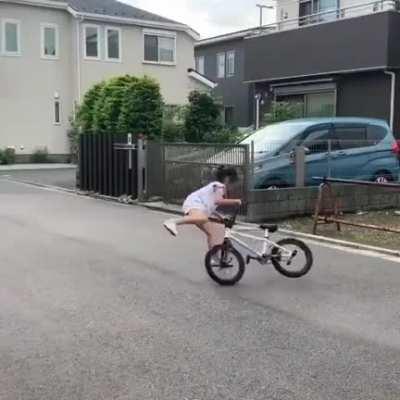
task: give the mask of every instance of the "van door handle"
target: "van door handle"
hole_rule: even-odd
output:
[[[344,151],[340,151],[336,154],[339,156],[345,156],[348,154]]]

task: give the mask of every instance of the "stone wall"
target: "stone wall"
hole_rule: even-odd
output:
[[[306,187],[304,188],[292,188],[276,190],[254,190],[249,192],[247,219],[250,222],[259,222],[263,221],[284,219],[290,217],[306,215],[310,215],[314,213],[315,208],[318,195],[318,187]],[[333,185],[333,190],[339,200],[340,210],[346,212],[355,212],[361,210],[377,210],[400,207],[400,188],[397,190],[370,186],[348,185]]]

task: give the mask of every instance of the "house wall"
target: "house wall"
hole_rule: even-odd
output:
[[[7,18],[16,19],[21,22],[21,56],[6,56],[0,54],[0,147],[15,146],[18,154],[31,154],[36,148],[46,146],[52,154],[65,154],[69,152],[69,146],[66,133],[69,124],[67,119],[72,113],[73,86],[72,45],[71,17],[64,11],[0,3],[0,21]],[[60,56],[58,60],[46,60],[41,58],[41,40],[40,27],[41,23],[53,23],[59,25],[60,41]],[[61,104],[61,116],[62,120],[60,126],[54,125],[54,96],[55,92],[59,93]],[[20,151],[20,146],[24,146],[24,150]]]
[[[116,76],[131,74],[138,76],[142,76],[146,75],[154,78],[160,83],[162,95],[167,104],[184,104],[187,100],[188,95],[193,86],[192,78],[188,76],[187,68],[194,68],[195,64],[194,57],[194,39],[187,34],[182,32],[177,32],[176,47],[176,65],[172,66],[168,65],[152,64],[148,64],[144,62],[144,31],[150,29],[127,25],[122,26],[118,25],[107,24],[90,21],[83,21],[80,26],[81,32],[80,48],[81,60],[81,90],[83,95],[92,85],[100,81]],[[105,60],[105,26],[115,26],[122,29],[122,58],[121,62],[111,62]],[[96,25],[100,27],[100,35],[101,39],[100,52],[100,60],[88,60],[84,58],[84,27],[86,23]],[[162,30],[157,29],[158,32]]]
[[[237,126],[242,127],[246,127],[252,124],[253,118],[252,112],[253,106],[252,86],[244,83],[245,51],[243,38],[230,41],[206,45],[200,45],[195,47],[195,56],[205,56],[205,75],[212,80],[217,82],[218,86],[214,91],[215,96],[221,99],[224,106],[234,106],[234,121]],[[235,49],[235,75],[231,77],[221,78],[217,78],[217,54],[229,51]]]

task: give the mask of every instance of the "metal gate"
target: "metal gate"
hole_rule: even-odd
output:
[[[137,148],[136,143],[133,143],[131,134],[124,135],[106,134],[81,134],[80,139],[79,168],[79,185],[81,190],[111,196],[118,197],[122,195],[128,195],[136,198],[138,193],[137,152]]]

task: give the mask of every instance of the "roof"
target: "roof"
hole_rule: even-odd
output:
[[[205,85],[206,86],[212,89],[216,88],[218,85],[218,84],[210,79],[206,76],[202,74],[199,73],[199,72],[192,68],[189,68],[188,71],[189,76]]]
[[[193,39],[199,40],[199,34],[187,25],[161,16],[121,2],[116,0],[0,0],[0,2],[5,2],[17,3],[41,7],[63,9],[69,12],[76,17],[97,21],[107,21],[122,24],[129,24],[155,28],[183,31],[190,35]]]
[[[196,42],[195,46],[198,47],[224,42],[235,40],[241,40],[249,36],[259,33],[260,29],[259,27],[255,27],[247,29],[233,32],[212,37],[203,39]],[[265,31],[265,27],[263,27],[262,30]],[[270,29],[273,30],[272,26]]]
[[[135,19],[158,22],[178,24],[185,25],[180,23],[146,11],[115,0],[65,0],[75,11],[79,12],[102,15],[108,16],[112,16]],[[61,0],[54,0],[59,1]]]

